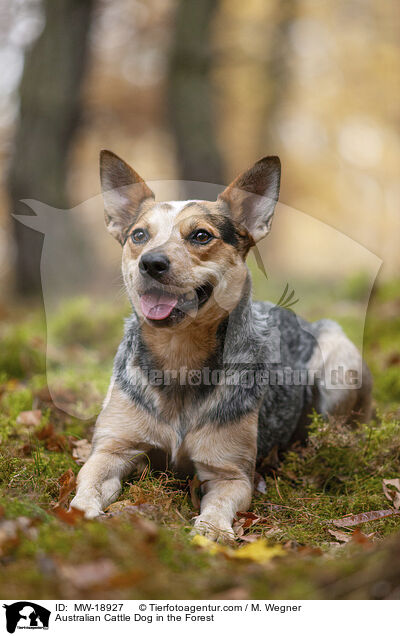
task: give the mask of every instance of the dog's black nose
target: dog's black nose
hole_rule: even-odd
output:
[[[165,254],[158,252],[148,252],[142,256],[139,262],[139,269],[143,274],[147,274],[156,279],[162,278],[160,277],[167,272],[169,268],[170,262],[168,258]]]

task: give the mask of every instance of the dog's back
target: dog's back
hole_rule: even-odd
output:
[[[258,459],[265,457],[274,446],[286,448],[293,439],[304,440],[307,435],[307,427],[313,410],[325,416],[331,415],[366,420],[370,415],[370,398],[372,382],[370,373],[358,350],[335,321],[323,319],[311,324],[290,310],[265,302],[254,302],[251,307],[259,325],[264,318],[265,326],[264,337],[269,339],[273,354],[267,361],[268,375],[267,384],[259,415],[258,448]]]

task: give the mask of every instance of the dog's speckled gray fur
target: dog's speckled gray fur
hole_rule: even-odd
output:
[[[114,373],[116,381],[136,405],[158,418],[163,418],[163,413],[157,409],[157,391],[167,393],[168,397],[185,403],[185,398],[189,398],[191,402],[200,404],[211,396],[211,405],[206,412],[199,411],[199,420],[191,425],[200,426],[207,421],[215,422],[216,427],[226,425],[259,408],[258,459],[263,458],[275,445],[286,447],[299,426],[303,424],[314,404],[313,393],[317,388],[308,386],[249,382],[247,386],[220,384],[212,387],[203,383],[196,386],[180,385],[176,381],[167,386],[149,386],[136,374],[133,380],[132,369],[150,370],[157,368],[141,337],[141,330],[139,318],[133,313],[126,323],[125,334],[116,355]],[[310,324],[290,311],[266,302],[254,302],[250,301],[251,285],[249,276],[241,300],[229,317],[220,326],[218,334],[219,348],[205,366],[212,370],[217,369],[227,371],[276,373],[285,369],[305,369],[317,343],[316,337],[323,321]]]

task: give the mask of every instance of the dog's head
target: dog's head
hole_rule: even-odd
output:
[[[126,163],[110,151],[102,150],[100,157],[100,174],[105,207],[105,217],[108,230],[123,245],[122,272],[129,297],[139,315],[152,325],[173,327],[194,320],[217,320],[235,307],[240,299],[247,272],[245,261],[249,249],[269,232],[280,186],[280,162],[278,157],[265,157],[231,183],[218,197],[216,201],[188,201],[156,202],[153,193],[139,175]]]

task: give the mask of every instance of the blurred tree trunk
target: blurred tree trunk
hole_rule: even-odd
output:
[[[29,214],[29,209],[19,201],[24,198],[35,199],[58,208],[68,208],[66,183],[68,152],[78,123],[80,110],[80,88],[87,56],[89,28],[94,0],[43,0],[46,22],[42,34],[26,54],[24,70],[20,88],[20,117],[15,142],[15,148],[8,179],[11,211],[18,214]],[[16,284],[18,292],[25,294],[38,294],[41,288],[39,265],[43,239],[42,235],[14,221],[13,225],[17,251],[16,260]]]
[[[176,140],[180,173],[181,178],[186,180],[207,181],[213,183],[222,183],[222,167],[214,132],[214,119],[212,109],[212,91],[209,76],[211,58],[209,33],[211,21],[218,6],[217,0],[180,0],[177,9],[170,62],[168,96],[170,117]]]
[[[273,27],[273,34],[272,39],[268,44],[269,51],[268,60],[265,70],[267,84],[271,87],[269,97],[266,104],[265,121],[267,125],[265,129],[265,135],[260,134],[260,155],[265,154],[265,148],[268,154],[273,154],[277,145],[277,126],[281,109],[289,92],[292,78],[294,59],[294,53],[290,41],[290,29],[299,13],[299,0],[279,0],[276,4],[276,21]]]

